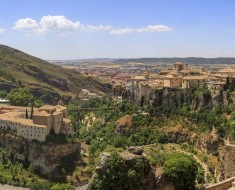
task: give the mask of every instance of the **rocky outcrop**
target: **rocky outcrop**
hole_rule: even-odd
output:
[[[137,163],[143,165],[143,172],[139,175],[141,176],[138,180],[138,186],[134,185],[134,187],[129,190],[155,190],[155,179],[154,170],[151,166],[149,162],[145,157],[138,155],[130,153],[131,152],[123,151],[125,152],[120,152],[119,154],[122,158],[124,161],[124,168],[121,169],[121,171],[115,171],[119,173],[122,171],[124,176],[126,172],[132,171],[133,168],[136,163],[136,158],[137,158],[142,161],[140,162],[142,163]],[[105,178],[107,167],[107,161],[111,155],[110,153],[103,153],[101,156],[99,164],[97,165],[95,173],[90,182],[88,189],[91,190],[93,189],[94,181],[94,176],[98,175],[99,176],[103,178],[104,177]],[[125,181],[128,179],[123,179],[119,179],[121,185],[123,182],[123,180]],[[106,187],[107,190],[110,187]]]
[[[132,126],[132,116],[130,115],[125,115],[116,122],[116,126],[115,133],[119,135],[126,135],[128,131]]]
[[[132,146],[128,148],[128,151],[131,153],[138,155],[142,155],[143,151],[144,153],[143,149],[142,149],[138,147]]]
[[[18,85],[6,82],[4,82],[0,81],[0,85],[1,89],[3,89],[8,92],[14,88],[20,87]]]
[[[225,179],[232,177],[234,177],[235,175],[235,145],[227,144],[225,148],[224,163],[224,171]]]
[[[214,129],[210,132],[208,131],[203,133],[196,139],[195,146],[200,149],[203,150],[204,150],[204,152],[208,154],[215,153],[217,150],[218,152],[219,145],[220,147],[223,143],[223,141],[219,136],[217,132],[218,131]]]
[[[197,96],[193,96],[191,90],[192,89],[179,89],[163,88],[163,89],[156,91],[156,92],[151,98],[152,105],[155,107],[166,107],[170,108],[176,105],[186,103],[190,106],[192,110],[200,110],[203,108],[208,107],[212,107],[213,103],[212,99],[210,96],[209,98],[207,97],[202,93],[197,94]]]
[[[134,190],[175,190],[175,188],[173,184],[168,180],[166,176],[164,176],[162,168],[158,168],[158,169],[152,167],[147,159],[142,155],[143,151],[140,147],[129,147],[128,151],[120,152],[119,153],[123,160],[125,165],[125,169],[122,168],[121,171],[115,171],[118,172],[122,172],[131,171],[134,167],[137,158],[141,160],[141,164],[143,164],[143,171],[140,175],[141,177],[138,181],[138,185],[127,189]],[[94,178],[98,176],[99,176],[103,179],[108,179],[104,176],[106,175],[106,170],[110,170],[107,167],[107,160],[110,158],[111,154],[106,152],[101,155],[99,164],[97,165],[96,170],[89,184],[88,189],[88,190],[92,190],[93,188],[94,183],[97,182]],[[126,182],[127,182],[127,179],[122,179]],[[107,190],[109,187],[105,186]]]
[[[211,95],[209,96],[205,90],[205,92],[199,91],[197,93],[193,93],[192,89],[178,89],[165,88],[158,90],[150,97],[153,107],[159,107],[170,108],[176,105],[182,104],[185,103],[189,105],[192,110],[200,111],[202,109],[207,108],[211,108],[213,107],[221,104],[228,105],[229,103],[227,92],[223,91],[215,92],[211,91]]]
[[[62,171],[71,172],[68,170],[72,170],[75,165],[75,162],[80,159],[80,143],[54,143],[50,142],[40,143],[36,141],[29,141],[18,137],[12,134],[6,133],[1,133],[0,138],[0,145],[4,148],[7,157],[11,159],[20,161],[25,164],[31,164],[35,172],[43,176],[54,179],[63,180],[65,177]]]

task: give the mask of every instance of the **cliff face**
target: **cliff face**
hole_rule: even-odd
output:
[[[235,145],[227,144],[225,148],[224,163],[224,174],[226,179],[232,177],[234,177],[235,175]]]
[[[64,143],[58,144],[49,142],[47,143],[41,143],[34,141],[29,141],[22,139],[10,134],[3,134],[3,132],[0,136],[0,144],[6,152],[7,157],[13,160],[18,160],[24,163],[29,163],[33,166],[33,170],[37,173],[43,176],[56,180],[61,180],[65,179],[65,173],[69,172],[75,167],[75,163],[80,157],[80,143]],[[67,172],[61,172],[65,170]]]
[[[159,106],[171,108],[175,105],[186,103],[190,106],[192,110],[196,110],[198,111],[205,108],[211,108],[221,103],[227,105],[228,103],[226,93],[220,92],[221,93],[216,93],[212,92],[210,95],[206,92],[199,92],[201,91],[196,92],[192,92],[192,89],[177,89],[163,88],[162,90],[158,91],[155,92],[150,99],[152,99],[153,100],[152,105],[155,107],[161,107]]]

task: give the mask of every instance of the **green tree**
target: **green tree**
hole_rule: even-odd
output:
[[[30,187],[30,190],[50,190],[50,188],[51,184],[45,181],[36,181],[32,183]]]
[[[9,100],[11,105],[20,106],[28,106],[31,101],[32,101],[33,97],[33,95],[25,88],[16,88],[12,90],[11,91],[7,96],[7,97]]]
[[[4,91],[0,90],[0,98],[4,98],[3,99],[7,97],[7,92],[3,90]]]
[[[190,156],[184,154],[178,153],[173,153],[168,155],[167,154],[166,159],[163,168],[164,173],[174,184],[177,190],[194,190],[195,188],[195,181],[197,176],[198,170],[198,165],[196,161]]]
[[[28,117],[28,111],[26,107],[26,119],[30,119]]]
[[[144,103],[144,96],[142,94],[140,102],[140,106],[143,107]]]
[[[107,158],[105,165],[105,170],[104,170],[100,173],[96,173],[92,179],[90,186],[90,189],[95,190],[133,190],[137,188],[140,184],[141,182],[141,178],[144,174],[145,170],[144,171],[144,166],[143,159],[139,158],[137,158],[133,159],[133,164],[131,168],[127,166],[124,160],[117,152],[113,152],[110,157]]]

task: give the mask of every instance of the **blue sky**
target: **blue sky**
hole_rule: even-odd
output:
[[[0,43],[19,49],[28,53],[44,59],[68,59],[91,58],[102,58],[106,57],[115,58],[146,57],[188,57],[192,56],[201,57],[235,57],[235,0],[122,0],[20,0],[0,0],[1,5],[0,18]]]

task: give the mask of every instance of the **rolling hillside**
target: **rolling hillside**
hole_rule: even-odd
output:
[[[106,89],[105,86],[96,80],[90,77],[85,76],[81,74],[71,70],[67,70],[38,58],[32,56],[13,48],[4,45],[0,45],[0,90],[6,90],[8,91],[13,88],[23,86],[29,88],[32,93],[46,102],[50,103],[54,103],[60,99],[67,100],[71,98],[71,97],[75,97],[82,88],[87,88],[92,90],[90,91],[96,92],[100,94],[105,93]]]

